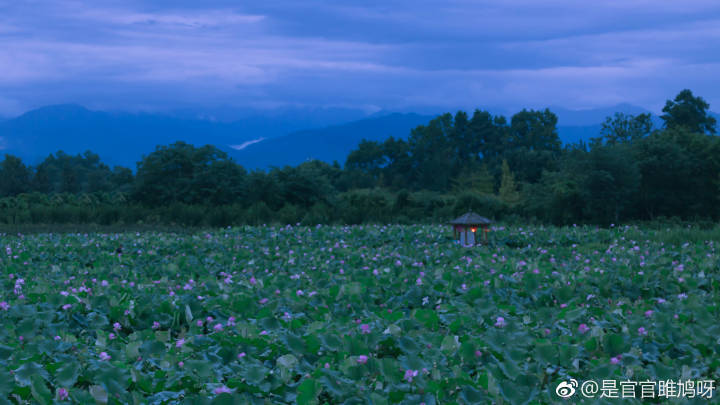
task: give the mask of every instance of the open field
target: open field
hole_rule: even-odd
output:
[[[498,228],[491,232],[492,246],[461,248],[451,239],[449,226],[392,226],[244,227],[189,234],[138,232],[114,234],[43,234],[2,236],[0,310],[0,403],[200,403],[318,403],[339,404],[557,403],[556,386],[566,380],[718,380],[720,376],[720,277],[717,230],[652,230],[634,227]],[[585,403],[619,403],[623,400],[593,398]],[[709,403],[706,399],[678,398],[679,402]]]

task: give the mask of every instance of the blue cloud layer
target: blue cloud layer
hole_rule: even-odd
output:
[[[18,2],[0,1],[0,114],[12,114],[44,104],[74,102],[98,108],[151,110],[208,105],[265,106],[299,105],[397,109],[429,107],[447,108],[564,106],[571,108],[598,107],[626,101],[657,110],[665,100],[687,86],[711,102],[720,102],[717,74],[720,59],[720,3],[713,1],[606,1],[600,2],[512,0],[500,2],[453,0],[443,2],[420,0],[345,2],[312,0],[300,2],[287,0],[255,2],[239,7],[236,1],[195,2],[185,1],[90,1]]]

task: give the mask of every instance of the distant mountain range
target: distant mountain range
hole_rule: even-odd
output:
[[[29,163],[34,164],[60,149],[67,153],[75,154],[90,150],[100,155],[103,161],[112,165],[122,165],[133,169],[142,156],[153,151],[156,146],[182,141],[196,145],[214,144],[225,149],[229,145],[238,145],[259,137],[271,138],[313,126],[323,127],[368,115],[360,111],[335,109],[331,110],[281,111],[266,115],[249,115],[240,120],[232,121],[218,119],[214,116],[205,115],[182,118],[178,112],[171,114],[137,114],[117,112],[91,111],[77,104],[48,106],[29,111],[18,117],[0,121],[0,150],[19,156]]]
[[[257,140],[251,144],[238,146],[229,153],[238,163],[247,168],[266,168],[274,166],[296,165],[304,161],[316,159],[331,163],[336,160],[342,165],[350,151],[355,148],[362,139],[378,141],[383,141],[391,136],[398,138],[407,138],[411,129],[429,122],[434,117],[425,115],[393,113],[385,116],[369,118],[340,125],[319,129],[300,131],[279,137]]]
[[[77,105],[55,105],[32,110],[20,116],[0,121],[0,151],[20,156],[27,163],[36,164],[50,154],[62,150],[67,153],[75,154],[90,150],[98,154],[105,163],[135,168],[142,156],[152,152],[156,146],[182,141],[196,145],[213,144],[225,151],[244,167],[252,169],[298,164],[309,159],[316,159],[343,164],[347,155],[363,139],[382,141],[388,137],[407,138],[411,129],[432,119],[433,115],[425,114],[378,112],[374,114],[352,109],[294,109],[261,113],[257,111],[248,112],[239,119],[233,120],[233,111],[219,111],[214,114],[194,114],[190,112],[175,112],[171,114],[159,114],[92,111]],[[558,133],[563,143],[571,143],[597,136],[605,118],[619,112],[634,114],[649,112],[643,108],[622,103],[616,107],[587,110],[572,110],[556,107],[549,108],[559,116]]]

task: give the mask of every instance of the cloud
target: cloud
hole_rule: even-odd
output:
[[[256,139],[244,142],[244,143],[237,145],[229,145],[230,148],[237,150],[242,150],[251,145],[262,141],[266,138],[260,138]]]
[[[511,0],[501,2],[450,0],[440,3],[428,0],[345,2],[310,0],[302,2],[283,0],[241,4],[223,0],[211,4],[181,0],[172,2],[104,1],[0,2],[0,79],[0,114],[50,103],[70,102],[121,109],[151,108],[158,109],[199,104],[263,105],[372,106],[389,110],[422,106],[471,108],[484,105],[513,107],[551,105],[592,107],[627,101],[651,108],[688,86],[712,103],[720,103],[720,92],[713,71],[720,62],[720,4],[704,0],[683,2],[642,0],[635,2],[613,0],[598,2]]]
[[[240,24],[256,23],[262,21],[265,17],[261,15],[254,15],[238,14],[234,12],[226,10],[217,10],[201,13],[147,13],[127,11],[119,9],[112,10],[108,9],[90,9],[79,13],[75,13],[70,17],[89,20],[96,23],[100,22],[105,23],[123,25],[133,25],[142,24],[157,25],[180,26],[196,28],[219,27]]]

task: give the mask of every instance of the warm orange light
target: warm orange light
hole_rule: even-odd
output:
[[[478,229],[474,227],[472,228],[471,229],[472,232],[476,232],[476,229]]]

